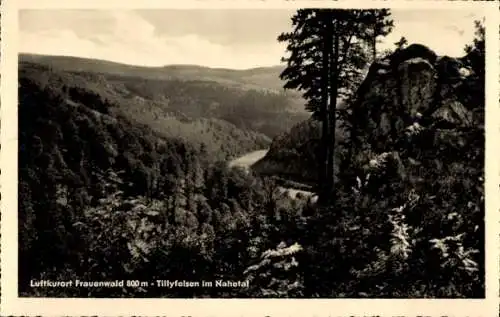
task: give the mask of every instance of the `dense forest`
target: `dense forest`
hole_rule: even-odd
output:
[[[204,145],[197,146],[181,138],[163,137],[150,128],[131,121],[122,115],[110,115],[112,105],[98,101],[84,103],[77,97],[67,98],[63,91],[50,87],[43,88],[29,78],[20,77],[19,121],[20,143],[19,159],[20,277],[21,293],[32,291],[28,282],[31,278],[96,280],[126,278],[209,280],[219,277],[236,279],[260,250],[276,245],[284,228],[292,229],[276,218],[277,213],[293,213],[293,202],[285,201],[281,207],[272,182],[252,177],[239,170],[229,169],[226,163],[208,155]],[[169,290],[178,296],[224,295],[227,289],[187,290],[183,292]],[[251,150],[251,140],[240,141],[239,151]],[[121,295],[106,289],[96,291],[95,296]],[[170,295],[159,288],[146,295]],[[76,295],[84,296],[89,290],[75,289]]]
[[[286,92],[258,87],[252,74],[253,87],[226,84],[212,76],[198,81],[181,75],[160,77],[158,68],[148,76],[143,69],[128,69],[112,64],[104,71],[90,62],[64,63],[50,57],[19,58],[19,296],[84,297],[423,297],[484,297],[484,27],[478,21],[476,39],[464,51],[464,58],[441,57],[423,45],[399,42],[393,51],[377,56],[376,37],[388,34],[392,26],[389,10],[299,10],[292,20],[298,31],[280,35],[291,53],[281,74]],[[30,287],[31,280],[76,281],[136,280],[149,282],[149,286],[38,288]],[[289,198],[275,176],[310,185],[321,199]],[[156,287],[155,280],[248,282],[244,286],[196,287]],[[229,167],[228,161],[245,153],[268,148],[270,152],[249,170]],[[350,31],[360,33],[342,69],[333,57],[344,51]],[[321,58],[317,71],[296,58],[305,49],[314,58]],[[315,34],[328,37],[313,45],[301,45]],[[321,33],[327,21],[335,21],[336,32]],[[377,27],[373,33],[352,27],[361,23]],[[297,103],[302,101],[313,116],[297,110]],[[303,98],[287,90],[304,91]]]

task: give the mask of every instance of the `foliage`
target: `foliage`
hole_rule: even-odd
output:
[[[408,159],[388,153],[374,157],[354,187],[339,191],[334,213],[329,209],[319,213],[319,217],[310,222],[310,232],[314,232],[317,237],[309,237],[310,243],[302,243],[305,250],[310,250],[306,262],[318,267],[319,274],[305,281],[305,288],[316,290],[308,296],[329,297],[481,297],[484,293],[484,227],[482,218],[484,214],[484,190],[481,185],[473,185],[471,181],[482,181],[482,155],[477,153],[476,136],[469,135],[465,142],[463,155],[473,158],[472,165],[456,156],[450,157],[449,169],[441,170],[431,167],[434,161],[432,157],[422,153],[420,167],[402,170],[411,175],[402,175],[398,166]],[[450,151],[454,144],[436,140],[440,145],[433,143],[432,148],[439,148],[443,151]],[[432,184],[416,186],[415,177],[421,177]],[[333,281],[321,289],[312,287],[322,281]],[[431,135],[426,132],[417,138],[429,140]],[[342,261],[330,261],[341,257]]]
[[[299,264],[296,260],[294,255],[302,251],[302,247],[296,243],[287,247],[285,243],[283,242],[278,245],[276,249],[269,249],[262,253],[260,262],[247,268],[244,273],[248,275],[248,280],[254,285],[253,290],[255,293],[251,295],[257,297],[271,297],[275,298],[286,297],[301,297],[303,288],[302,278],[298,274],[297,269]]]
[[[471,45],[466,45],[465,50],[467,54],[467,58],[477,76],[476,80],[479,81],[478,85],[483,88],[485,84],[485,31],[484,20],[477,20],[474,22],[475,32],[475,36]]]
[[[475,49],[479,51],[480,51],[484,52],[485,48],[485,32],[484,19],[483,21],[479,20],[474,21],[475,31],[475,36],[471,45],[466,45],[465,49],[466,53],[469,53]]]

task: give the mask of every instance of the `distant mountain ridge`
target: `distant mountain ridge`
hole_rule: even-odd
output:
[[[139,77],[147,79],[168,80],[176,79],[183,80],[202,80],[213,81],[243,87],[250,89],[263,89],[268,90],[283,91],[283,82],[279,79],[279,75],[284,68],[283,66],[259,67],[247,69],[210,68],[210,67],[195,65],[169,65],[154,67],[130,65],[105,60],[66,56],[41,55],[35,54],[19,53],[19,62],[29,62],[59,69],[60,70],[74,72],[87,72],[134,77]],[[294,92],[288,92],[292,95],[299,95]]]

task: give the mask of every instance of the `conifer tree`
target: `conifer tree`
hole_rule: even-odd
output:
[[[280,34],[278,41],[287,43],[287,51],[291,54],[282,60],[288,64],[280,77],[286,81],[284,89],[295,89],[303,91],[303,96],[307,100],[306,109],[312,112],[314,117],[322,122],[322,133],[320,145],[318,180],[319,202],[325,204],[331,202],[330,198],[334,188],[335,144],[335,137],[338,99],[342,99],[351,94],[359,80],[368,60],[366,52],[367,43],[375,43],[378,36],[387,35],[393,25],[389,18],[390,14],[389,10],[352,10],[330,9],[304,9],[298,11],[292,18],[293,32]]]
[[[469,56],[474,71],[478,74],[480,78],[484,78],[485,60],[485,30],[484,21],[480,20],[474,20],[475,30],[473,42],[474,43],[466,45],[465,51]],[[484,80],[480,83],[484,86]]]
[[[396,50],[400,50],[404,48],[405,48],[408,43],[407,39],[403,36],[402,36],[399,41],[395,42],[394,45],[396,46]]]
[[[375,60],[377,57],[377,45],[379,37],[388,35],[393,29],[393,20],[389,19],[390,14],[391,14],[389,9],[380,9],[376,10],[367,10],[367,18],[371,20],[372,26],[369,28],[367,28],[368,38],[371,42],[372,56],[372,60]]]

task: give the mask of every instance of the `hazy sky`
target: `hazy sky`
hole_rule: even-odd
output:
[[[277,42],[276,38],[281,32],[291,30],[290,18],[294,11],[280,10],[217,10],[146,10],[124,11],[92,10],[21,10],[19,17],[19,51],[24,52],[54,55],[64,55],[102,59],[136,65],[155,66],[170,64],[195,64],[213,67],[242,68],[277,65],[284,53],[284,45]],[[403,35],[412,43],[421,43],[429,46],[440,54],[454,56],[462,56],[465,43],[471,43],[473,36],[473,19],[482,18],[482,11],[458,10],[392,10],[395,27],[392,33],[380,44],[380,48],[391,47]]]

